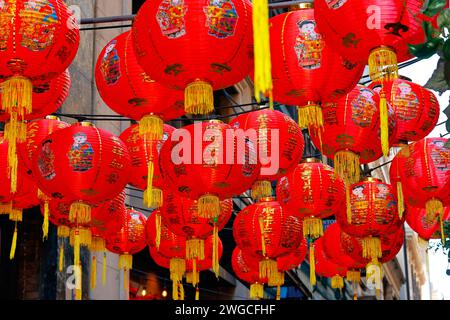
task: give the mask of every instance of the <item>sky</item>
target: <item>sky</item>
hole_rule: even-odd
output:
[[[449,265],[447,256],[441,249],[435,253],[433,250],[429,250],[429,261],[430,279],[433,288],[440,292],[441,296],[440,299],[450,300],[450,276],[446,275],[447,266]],[[413,82],[423,86],[431,76],[437,64],[439,57],[436,55],[428,59],[420,61],[412,65],[399,70],[399,74],[411,78]],[[435,93],[440,103],[441,111],[440,117],[438,123],[444,122],[447,118],[442,112],[447,106],[449,103],[450,90],[440,96],[436,91]],[[446,134],[445,125],[437,126],[429,136],[432,137],[438,137],[442,134]]]

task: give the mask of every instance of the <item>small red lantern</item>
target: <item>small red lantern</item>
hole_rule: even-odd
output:
[[[206,114],[213,111],[213,91],[231,86],[245,78],[249,73],[252,67],[252,5],[245,0],[228,0],[218,3],[212,1],[186,0],[179,2],[174,2],[170,0],[145,2],[139,11],[132,29],[136,55],[140,65],[151,78],[167,86],[176,86],[185,90],[185,109],[187,113],[200,114]]]
[[[232,127],[217,120],[211,120],[207,122],[193,124],[174,131],[171,141],[166,141],[162,148],[160,156],[160,163],[164,179],[182,196],[198,201],[199,216],[204,217],[217,217],[220,212],[220,201],[242,193],[247,190],[257,177],[260,167],[256,160],[255,150],[249,145],[248,141],[238,142],[235,136],[235,131]]]
[[[361,78],[364,68],[364,64],[355,64],[341,57],[329,44],[326,38],[316,26],[315,14],[311,4],[301,4],[301,9],[277,15],[270,19],[271,57],[272,61],[273,91],[274,100],[284,104],[298,106],[299,126],[303,128],[313,126],[321,128],[323,124],[322,111],[319,104],[335,100],[351,91]]]
[[[443,222],[444,207],[450,205],[450,198],[447,186],[450,169],[450,149],[444,146],[448,139],[442,138],[426,138],[410,145],[407,153],[398,153],[391,164],[390,173],[391,182],[396,183],[397,188],[397,192],[400,196],[405,198],[406,203],[410,206],[418,207],[426,209],[428,220],[434,220],[438,216]]]
[[[256,200],[262,197],[267,197],[272,196],[272,188],[271,181],[276,180],[290,172],[300,160],[303,154],[304,144],[304,139],[301,131],[297,124],[288,116],[281,112],[268,109],[263,109],[240,115],[231,121],[229,125],[237,129],[236,136],[240,137],[244,135],[253,136],[255,146],[258,146],[258,160],[261,164],[261,171],[257,180],[252,187],[252,197]]]
[[[393,146],[405,146],[409,142],[414,141],[418,141],[429,135],[436,125],[439,118],[439,103],[433,92],[413,82],[402,79],[395,79],[383,83],[388,103],[392,106],[396,121],[396,134]],[[379,90],[382,84],[374,82],[369,86],[375,91]]]
[[[147,219],[145,215],[133,209],[127,208],[126,209],[122,218],[122,227],[120,231],[116,233],[109,233],[105,238],[106,249],[109,251],[120,255],[118,268],[124,270],[124,279],[126,278],[126,272],[132,269],[132,255],[141,251],[147,246],[145,235],[145,227]],[[124,280],[125,289],[128,287],[127,281]]]
[[[165,141],[169,140],[175,128],[165,124],[163,126],[163,134],[161,140],[151,140],[146,137],[139,134],[139,126],[133,125],[128,128],[120,135],[120,139],[126,144],[131,158],[130,184],[137,188],[145,190],[143,195],[144,203],[147,207],[155,209],[161,207],[163,203],[163,191],[165,184],[161,172],[159,157],[160,151]]]
[[[337,264],[331,261],[326,255],[324,249],[324,239],[320,237],[315,243],[315,258],[316,256],[315,269],[317,274],[324,277],[331,278],[331,287],[334,289],[338,289],[342,290],[344,287],[344,277],[346,276],[347,270],[345,266]]]
[[[95,72],[95,77],[98,90],[102,98],[111,109],[124,116],[140,121],[139,132],[144,135],[150,140],[161,140],[163,136],[163,122],[184,115],[183,92],[166,87],[156,82],[149,77],[138,63],[134,50],[131,31],[127,31],[110,41],[101,52],[97,61]]]
[[[346,183],[352,184],[358,182],[360,177],[360,164],[365,164],[376,160],[383,155],[380,142],[379,125],[380,118],[377,110],[379,110],[379,97],[377,93],[366,87],[358,85],[345,97],[339,99],[336,103],[329,103],[322,105],[324,117],[324,129],[322,134],[316,130],[310,130],[311,138],[314,144],[328,157],[334,159],[335,169],[338,174],[345,179]],[[395,124],[392,119],[391,126]]]
[[[279,203],[272,198],[262,198],[260,201],[245,208],[238,214],[234,222],[233,229],[233,235],[238,247],[246,254],[260,258],[259,268],[261,278],[268,278],[270,283],[277,283],[278,279],[278,272],[276,259],[292,252],[299,247],[303,239],[301,231],[302,226],[300,218],[284,210]]]
[[[321,163],[317,158],[308,158],[303,160],[291,173],[280,179],[277,185],[277,199],[280,203],[287,211],[300,216],[303,220],[303,236],[315,239],[323,235],[323,226],[322,219],[332,216],[336,211],[340,210],[344,207],[345,187],[344,182],[334,171],[332,167]]]
[[[45,138],[39,146],[33,159],[33,174],[40,189],[50,198],[72,203],[70,215],[70,220],[82,224],[90,223],[91,215],[91,205],[114,198],[124,189],[128,178],[127,174],[130,164],[130,160],[127,148],[119,138],[104,130],[98,128],[87,122],[81,122],[55,132]]]
[[[258,270],[254,270],[249,267],[247,263],[243,258],[241,249],[237,247],[233,250],[231,262],[233,271],[238,278],[250,284],[250,299],[264,299],[264,284],[268,282],[266,278],[260,278],[260,274]]]
[[[352,185],[350,191],[351,216],[349,218],[343,210],[337,212],[336,217],[337,221],[344,232],[352,236],[361,237],[362,239],[363,252],[364,258],[373,259],[381,257],[381,245],[379,237],[391,231],[392,226],[398,223],[397,202],[393,188],[389,185],[376,178],[369,177],[364,179],[362,182]]]
[[[428,240],[435,237],[436,232],[444,233],[444,230],[440,230],[440,221],[433,219],[431,220],[427,218],[426,210],[423,208],[419,208],[411,206],[407,206],[406,213],[406,221],[412,230],[416,232],[420,238],[428,242]],[[444,221],[447,221],[450,217],[450,207],[445,207],[443,217]]]

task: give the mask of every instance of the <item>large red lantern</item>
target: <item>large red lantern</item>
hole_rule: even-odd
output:
[[[50,198],[72,203],[70,215],[70,219],[79,223],[89,223],[91,216],[91,205],[111,199],[120,193],[127,183],[130,160],[128,151],[124,143],[116,136],[87,122],[82,122],[54,132],[45,138],[39,146],[33,159],[32,170],[39,188]]]
[[[334,171],[332,167],[321,163],[317,158],[308,158],[303,160],[291,173],[280,179],[277,185],[277,199],[280,203],[287,211],[300,216],[303,220],[303,233],[304,237],[308,236],[315,239],[323,235],[323,226],[322,219],[332,216],[337,211],[342,209],[345,205],[345,186],[343,181]]]
[[[264,284],[267,283],[267,278],[261,278],[258,270],[251,269],[248,264],[244,259],[242,251],[238,246],[233,250],[231,262],[233,270],[236,276],[241,280],[246,282],[250,284],[250,299],[260,299],[264,298]]]
[[[250,3],[245,0],[225,0],[219,3],[211,1],[189,0],[179,1],[162,0],[145,2],[139,11],[132,29],[137,59],[144,70],[152,79],[164,85],[175,86],[185,90],[185,111],[194,114],[206,114],[213,111],[213,91],[231,86],[240,81],[249,74],[252,67],[252,8]]]
[[[387,234],[398,221],[397,206],[397,202],[393,188],[389,185],[376,178],[369,177],[364,179],[362,182],[352,185],[350,191],[350,208],[351,214],[350,218],[343,210],[336,212],[336,219],[343,231],[349,235],[362,238],[363,254],[365,259],[373,259],[381,257],[381,249],[380,236]]]
[[[346,276],[347,270],[345,266],[337,264],[332,261],[326,256],[324,246],[324,239],[320,237],[315,243],[315,270],[318,275],[326,277],[331,279],[331,287],[335,289],[344,289],[344,277]]]
[[[278,272],[276,259],[292,252],[299,247],[303,239],[301,229],[302,227],[300,218],[284,210],[279,203],[272,198],[262,198],[260,201],[245,208],[238,214],[234,222],[233,229],[233,235],[237,245],[244,253],[261,259],[259,267],[261,278],[268,278],[270,283],[277,283]]]
[[[315,3],[316,16],[318,25],[333,47],[347,57],[364,63],[368,61],[370,74],[372,81],[381,78],[389,79],[397,76],[397,62],[402,62],[412,58],[408,45],[422,43],[424,38],[422,27],[423,21],[416,17],[421,14],[424,2],[420,0],[390,0],[381,2],[373,0],[356,0],[334,1],[320,0]]]
[[[225,200],[220,202],[221,211],[218,217],[214,218],[209,218],[201,217],[198,212],[198,204],[196,200],[191,200],[187,198],[183,198],[171,193],[166,192],[164,199],[164,205],[161,209],[162,223],[175,234],[186,238],[186,258],[189,260],[197,258],[201,260],[205,257],[204,239],[212,235],[214,256],[213,267],[214,272],[218,275],[219,271],[218,266],[218,242],[219,238],[218,233],[226,224],[232,215],[233,209],[233,203],[231,199]]]
[[[109,251],[120,255],[118,268],[124,270],[124,277],[126,277],[126,272],[132,269],[132,255],[141,251],[147,246],[145,235],[145,227],[147,219],[145,215],[133,209],[126,208],[122,217],[122,227],[120,231],[115,233],[110,233],[105,236],[105,241],[106,249]],[[124,281],[125,289],[129,285]]]
[[[350,184],[358,182],[360,177],[360,164],[365,164],[376,160],[383,155],[380,141],[379,128],[379,123],[380,119],[378,111],[379,97],[377,93],[366,87],[358,85],[347,95],[334,103],[329,103],[322,105],[324,117],[324,127],[322,135],[316,130],[310,130],[311,138],[315,146],[319,148],[323,154],[330,158],[334,158],[335,168],[336,172]]]
[[[421,239],[427,241],[435,236],[436,232],[444,233],[444,230],[440,230],[440,221],[433,219],[428,219],[425,208],[420,208],[409,206],[407,206],[406,211],[406,221],[412,230],[416,232]],[[444,221],[448,220],[450,216],[450,207],[445,207],[443,217]]]
[[[75,17],[62,0],[41,0],[37,1],[10,0],[1,2],[0,9],[0,28],[4,31],[0,37],[0,74],[2,97],[1,109],[9,115],[9,122],[5,128],[5,138],[13,142],[24,142],[26,133],[23,121],[34,111],[33,92],[33,83],[41,83],[56,77],[65,71],[75,56],[79,45],[79,31]],[[50,108],[53,107],[53,101],[48,101]]]
[[[257,200],[258,198],[272,196],[272,188],[271,181],[276,180],[285,175],[294,168],[301,158],[303,154],[304,144],[304,139],[301,131],[297,124],[288,116],[281,112],[268,109],[264,109],[240,115],[231,121],[230,124],[233,128],[244,130],[235,132],[237,136],[246,135],[254,138],[254,143],[258,148],[258,160],[261,164],[261,171],[257,181],[252,185],[252,197]]]
[[[242,193],[248,189],[257,177],[260,167],[256,160],[255,150],[251,147],[246,139],[238,140],[235,135],[235,131],[232,127],[217,120],[211,120],[207,122],[193,124],[174,131],[171,141],[166,141],[162,148],[160,156],[160,163],[164,179],[182,196],[198,201],[199,215],[203,217],[217,217],[220,212],[220,201]]]
[[[278,15],[270,19],[271,57],[272,62],[273,92],[274,100],[284,104],[298,106],[299,127],[308,127],[312,125],[319,128],[323,126],[321,103],[335,100],[351,91],[361,78],[364,68],[364,64],[355,64],[341,57],[330,45],[320,30],[316,27],[315,14],[311,4],[301,4],[301,9]]]
[[[392,107],[396,120],[396,126],[395,139],[393,143],[394,146],[403,146],[412,141],[417,141],[426,137],[434,128],[439,118],[439,103],[435,95],[429,90],[413,82],[398,78],[390,81],[384,82],[384,89],[386,94],[387,100]],[[381,86],[379,82],[374,82],[369,86],[376,92]]]
[[[398,153],[391,164],[390,173],[391,182],[397,186],[397,191],[405,200],[408,205],[416,207],[425,208],[427,213],[428,219],[433,220],[438,216],[443,222],[444,207],[450,205],[450,199],[449,190],[446,184],[449,180],[450,164],[450,149],[444,146],[448,139],[442,138],[426,138],[409,145],[409,149],[407,153]]]
[[[163,203],[163,190],[166,186],[161,173],[159,158],[160,151],[165,141],[169,140],[175,128],[165,124],[163,126],[163,134],[161,140],[152,140],[139,134],[139,126],[133,125],[128,128],[120,135],[120,139],[126,144],[131,158],[131,169],[129,181],[134,187],[145,190],[143,195],[144,203],[147,207],[155,209],[161,207]]]
[[[101,52],[97,61],[95,72],[95,77],[98,90],[102,98],[111,109],[120,114],[138,121],[140,121],[139,128],[140,133],[146,135],[147,139],[154,140],[159,140],[163,138],[163,122],[176,118],[184,114],[183,91],[171,89],[156,82],[149,77],[138,63],[136,57],[133,46],[131,31],[126,31],[109,42]]]

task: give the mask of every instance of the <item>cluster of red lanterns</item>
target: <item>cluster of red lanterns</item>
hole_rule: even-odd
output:
[[[50,222],[58,227],[58,238],[67,238],[74,249],[74,265],[81,268],[80,247],[103,254],[103,284],[106,280],[106,250],[119,255],[119,268],[124,271],[124,285],[128,287],[126,276],[132,265],[132,255],[148,246],[153,260],[171,273],[173,300],[185,299],[183,281],[194,286],[199,300],[200,272],[211,269],[218,278],[223,248],[219,235],[233,216],[233,198],[251,190],[252,203],[235,214],[232,231],[237,245],[232,255],[232,267],[237,277],[250,285],[250,298],[264,299],[264,285],[277,288],[277,300],[287,271],[298,267],[308,255],[311,285],[316,285],[316,275],[331,278],[331,287],[343,290],[345,276],[356,287],[363,267],[379,292],[382,275],[381,264],[393,259],[404,243],[404,220],[425,240],[434,238],[439,228],[444,242],[443,223],[448,218],[450,203],[450,151],[446,138],[427,138],[439,119],[439,103],[432,92],[398,76],[397,63],[409,59],[408,44],[421,43],[425,36],[420,19],[414,18],[421,12],[422,0],[376,2],[380,7],[380,28],[370,27],[367,16],[374,1],[345,0],[341,1],[315,0],[315,7],[304,3],[270,19],[270,26],[259,1],[231,0],[204,3],[198,0],[144,2],[130,30],[112,39],[99,54],[94,73],[99,95],[112,110],[137,122],[117,136],[86,121],[69,124],[52,115],[68,96],[71,81],[67,69],[77,52],[80,34],[73,16],[62,0],[42,0],[33,6],[21,0],[0,15],[12,14],[15,19],[1,28],[18,30],[0,38],[1,121],[7,122],[0,136],[0,214],[7,214],[16,225],[10,255],[13,259],[17,238],[17,226],[25,209],[40,205],[44,218],[43,235],[46,239]],[[187,114],[204,115],[214,112],[213,91],[232,86],[249,75],[254,76],[257,101],[262,93],[268,97],[271,108],[262,108],[236,116],[228,123],[216,119],[176,128],[164,123]],[[359,167],[388,155],[389,146],[401,147],[390,167],[390,184],[372,177],[364,177]],[[125,188],[127,184],[143,191],[143,204],[152,211],[149,217],[125,204]],[[313,145],[334,162],[334,168],[305,154],[304,128],[308,128]],[[298,107],[298,124],[282,112],[273,109],[272,101]],[[357,85],[367,62],[373,83],[369,86]],[[91,288],[95,288],[97,263],[95,254],[91,264]],[[63,269],[64,245],[60,246],[59,269]],[[322,220],[335,217],[337,221],[325,228]],[[77,286],[76,299],[81,299],[81,288]]]

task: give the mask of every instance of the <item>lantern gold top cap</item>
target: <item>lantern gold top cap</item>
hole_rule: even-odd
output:
[[[87,127],[95,127],[95,126],[92,122],[86,121],[81,121],[83,122],[78,122],[77,124],[78,126]]]
[[[59,120],[61,119],[57,116],[53,115],[48,115],[44,118],[50,120]]]
[[[314,7],[313,3],[307,2],[303,2],[305,3],[300,3],[294,4],[289,6],[289,11],[293,11],[305,9],[310,9],[314,8]]]
[[[365,182],[382,182],[381,179],[380,179],[373,177],[367,177],[362,180]]]
[[[319,163],[320,161],[320,160],[314,157],[307,157],[309,158],[305,158],[301,160],[301,163]]]
[[[258,202],[266,202],[275,201],[275,198],[273,197],[263,197],[259,199]]]
[[[221,124],[223,123],[221,120],[217,119],[212,119],[207,121],[210,123],[214,123]]]

